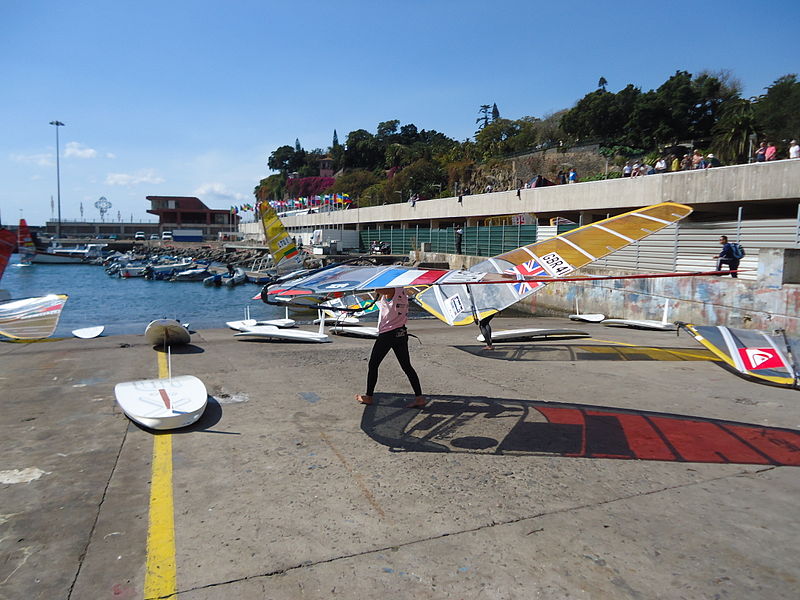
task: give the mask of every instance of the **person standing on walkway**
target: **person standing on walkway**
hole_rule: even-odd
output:
[[[768,142],[765,152],[765,161],[773,161],[777,159],[777,148],[773,142]]]
[[[755,162],[763,162],[766,160],[767,142],[761,142],[759,148],[755,152]]]
[[[455,230],[454,234],[455,238],[455,250],[456,254],[462,254],[462,248],[463,230],[462,226],[458,225]]]
[[[739,268],[740,259],[736,258],[732,245],[728,241],[728,237],[723,234],[720,238],[719,242],[722,246],[722,249],[719,254],[715,256],[717,259],[716,271],[722,271],[722,266],[727,264],[732,278],[738,278],[738,275],[735,271]]]
[[[409,299],[404,288],[385,288],[377,290],[379,298],[377,302],[379,309],[378,336],[372,349],[368,365],[366,394],[356,394],[356,401],[369,406],[373,403],[373,394],[377,383],[379,366],[390,350],[393,350],[414,391],[415,400],[406,407],[413,408],[424,408],[426,401],[422,394],[419,378],[410,361],[408,346],[408,335],[406,324],[408,319]]]
[[[572,184],[578,182],[578,177],[575,168],[571,168],[569,171],[568,176],[568,183]]]
[[[788,152],[788,157],[791,159],[795,159],[800,158],[800,147],[796,139],[791,140]]]

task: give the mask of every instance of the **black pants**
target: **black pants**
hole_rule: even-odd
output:
[[[720,258],[717,262],[716,271],[722,271],[722,265],[728,265],[728,269],[731,271],[734,271],[738,269],[740,261],[739,259],[732,258]],[[732,278],[738,278],[738,274],[734,272],[730,274]]]
[[[390,349],[394,351],[399,363],[409,380],[416,396],[422,396],[421,385],[417,374],[411,364],[408,347],[408,334],[405,326],[391,331],[379,334],[374,345],[369,359],[366,396],[372,396],[378,379],[378,368]]]
[[[492,346],[492,331],[490,323],[494,316],[494,314],[478,321],[480,331],[484,338],[484,341],[487,346]]]

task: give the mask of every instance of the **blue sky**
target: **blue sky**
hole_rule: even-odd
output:
[[[758,95],[779,76],[799,71],[797,25],[800,21],[800,2],[781,0],[763,3],[741,0],[643,4],[577,1],[570,2],[441,0],[239,1],[80,1],[0,0],[0,213],[3,223],[16,223],[21,212],[31,224],[43,224],[51,215],[50,198],[56,195],[55,128],[47,123],[57,119],[67,124],[60,129],[62,217],[78,220],[82,202],[86,219],[100,218],[93,204],[102,195],[114,204],[106,219],[148,220],[146,195],[196,195],[214,209],[251,201],[253,187],[269,173],[265,162],[273,150],[298,138],[305,149],[328,147],[336,128],[341,142],[352,129],[375,131],[377,123],[394,118],[462,140],[473,135],[480,105],[497,103],[503,117],[541,116],[572,105],[605,77],[612,92],[632,83],[644,89],[655,88],[677,70],[729,69],[742,82],[745,96]]]

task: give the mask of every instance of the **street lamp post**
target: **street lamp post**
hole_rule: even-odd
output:
[[[58,218],[56,232],[56,239],[60,239],[61,235],[61,212],[60,189],[60,169],[59,146],[59,127],[64,125],[64,123],[57,120],[55,120],[48,123],[56,127],[56,147],[57,169],[57,191],[58,213]]]

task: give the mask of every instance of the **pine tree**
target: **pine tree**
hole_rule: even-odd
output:
[[[336,148],[340,145],[339,142],[337,132],[334,128],[332,144],[332,148]]]
[[[302,151],[302,148],[299,141],[299,138],[296,138],[295,147],[295,153],[296,151],[298,153]]]
[[[500,117],[500,113],[496,103],[493,103],[492,112],[492,122],[497,121]]]

